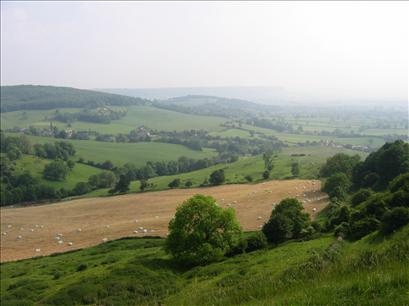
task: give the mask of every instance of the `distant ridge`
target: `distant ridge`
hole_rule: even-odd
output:
[[[19,110],[40,110],[57,108],[80,107],[94,107],[106,105],[116,106],[137,105],[142,105],[150,102],[140,98],[89,90],[78,89],[69,87],[42,86],[38,85],[17,85],[15,86],[1,86],[1,112],[7,112]]]

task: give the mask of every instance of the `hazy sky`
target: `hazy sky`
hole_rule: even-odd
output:
[[[225,86],[279,86],[291,91],[304,92],[323,97],[334,97],[407,100],[408,91],[409,19],[409,4],[402,2],[282,2],[65,2],[1,2],[1,80],[3,85],[24,84],[46,84],[90,88]]]

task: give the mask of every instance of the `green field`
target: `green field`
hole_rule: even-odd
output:
[[[29,171],[32,176],[40,180],[41,182],[56,188],[63,188],[67,190],[73,189],[78,182],[87,182],[89,177],[90,176],[101,172],[101,170],[97,168],[82,164],[76,163],[74,168],[69,173],[64,181],[52,181],[46,180],[42,178],[42,173],[44,169],[45,165],[51,162],[51,160],[42,159],[35,156],[25,155],[20,159],[16,161],[15,169],[17,173],[21,173],[25,171]]]
[[[409,277],[409,246],[408,241],[409,225],[386,239],[376,232],[356,242],[337,242],[331,235],[304,242],[289,242],[277,247],[240,255],[206,266],[187,269],[176,266],[163,251],[164,239],[142,238],[124,239],[105,243],[95,247],[69,253],[1,264],[1,305],[142,305],[267,305],[274,301],[274,305],[405,305],[408,301]]]
[[[110,159],[115,165],[121,165],[129,162],[133,163],[137,166],[141,166],[145,165],[147,161],[162,161],[177,160],[179,157],[184,156],[195,159],[200,159],[213,156],[216,153],[208,148],[202,151],[195,151],[187,148],[181,145],[151,142],[131,143],[118,143],[102,142],[90,140],[68,140],[35,136],[28,136],[32,144],[40,143],[39,144],[55,142],[56,141],[66,141],[72,143],[76,151],[76,158],[82,157],[83,159],[98,162],[102,162]]]
[[[291,171],[291,163],[297,161],[300,166],[300,173],[299,178],[310,179],[317,178],[321,165],[325,162],[327,158],[341,152],[352,155],[358,154],[363,158],[367,155],[364,153],[341,148],[321,147],[289,147],[276,154],[277,156],[274,160],[274,168],[271,173],[271,179],[287,179],[292,178]],[[180,178],[183,184],[187,181],[192,181],[194,187],[198,187],[214,171],[221,168],[225,169],[226,183],[248,183],[245,177],[249,175],[253,177],[253,182],[258,182],[262,180],[262,173],[264,170],[264,163],[260,155],[253,157],[245,157],[241,158],[236,162],[229,164],[217,165],[207,168],[195,171],[169,176],[163,176],[150,179],[149,182],[155,185],[147,190],[158,190],[169,189],[168,185],[174,178]],[[108,195],[108,189],[100,189],[87,194],[87,196],[95,196]],[[130,187],[130,192],[139,192],[140,181],[133,181]],[[306,154],[306,156],[301,156],[295,157],[290,154]]]
[[[225,121],[223,118],[186,114],[148,106],[130,106],[126,116],[118,120],[111,121],[111,124],[102,124],[76,121],[70,125],[76,130],[90,130],[108,134],[128,133],[140,126],[143,125],[152,129],[170,131],[176,131],[196,129],[204,129],[210,131],[217,131],[223,129],[219,125]],[[56,109],[51,110],[32,110],[1,113],[1,128],[6,129],[16,127],[26,128],[31,125],[39,127],[48,127]],[[82,109],[64,108],[59,112],[77,112]],[[60,128],[68,126],[64,122],[52,122]]]

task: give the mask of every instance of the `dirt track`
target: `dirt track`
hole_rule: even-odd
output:
[[[9,208],[1,209],[1,262],[21,259],[92,246],[107,240],[128,236],[157,235],[166,236],[168,223],[174,213],[177,206],[192,195],[199,193],[213,196],[222,207],[232,207],[236,209],[236,213],[243,230],[256,230],[264,223],[271,213],[272,205],[287,197],[296,197],[304,201],[304,208],[313,216],[325,207],[327,200],[325,194],[320,192],[320,182],[308,180],[290,180],[286,181],[272,181],[255,185],[228,185],[206,188],[182,189],[126,195],[102,198],[90,198],[61,202],[56,204],[21,208]],[[317,212],[312,212],[315,207]]]

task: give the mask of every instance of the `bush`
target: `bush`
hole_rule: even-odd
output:
[[[175,216],[169,223],[169,234],[166,240],[165,246],[165,250],[172,255],[175,260],[180,263],[186,265],[200,265],[221,259],[233,246],[237,244],[241,234],[240,226],[236,220],[235,214],[233,209],[223,209],[217,205],[215,201],[212,197],[201,195],[195,195],[178,207]]]
[[[366,217],[358,221],[352,223],[350,229],[350,234],[348,238],[355,240],[359,239],[365,236],[378,229],[381,222],[377,219],[372,217]]]
[[[253,181],[253,177],[250,175],[246,175],[245,177],[246,181],[251,182]]]
[[[293,223],[291,219],[282,214],[278,214],[271,217],[267,223],[263,225],[262,231],[266,236],[268,241],[272,243],[280,243],[292,238],[293,236],[292,231],[293,233]]]
[[[329,177],[325,183],[323,188],[322,190],[327,193],[330,197],[331,198],[335,197],[339,199],[340,200],[345,199],[347,193],[350,187],[351,183],[348,177],[343,173],[338,173]]]
[[[391,192],[395,192],[401,189],[402,189],[405,191],[409,192],[409,173],[405,173],[398,176],[391,181],[389,185],[389,188]]]
[[[245,250],[246,252],[250,252],[261,249],[266,248],[268,244],[267,239],[263,232],[260,232],[260,231],[254,234],[253,234],[246,238],[247,246]]]
[[[193,184],[194,183],[190,180],[189,180],[185,182],[185,187],[191,187]]]
[[[224,171],[222,168],[211,173],[209,180],[210,184],[213,185],[218,185],[222,184],[225,180],[225,176]]]
[[[270,176],[270,171],[266,170],[262,173],[263,180],[264,179],[268,179]]]
[[[172,188],[176,188],[180,186],[181,184],[181,180],[178,178],[177,178],[173,180],[168,184],[168,187]]]
[[[90,185],[88,183],[84,182],[81,182],[77,183],[72,192],[74,196],[75,195],[80,195],[85,194],[91,191],[92,190]]]
[[[409,207],[409,192],[404,190],[400,190],[398,191],[393,193],[389,202],[389,206],[392,207]]]
[[[381,228],[382,232],[389,234],[402,227],[409,223],[409,209],[405,207],[396,207],[386,213],[385,214],[383,219]]]
[[[370,198],[370,196],[374,193],[369,189],[360,189],[360,190],[353,194],[351,198],[351,205],[354,207],[365,201]]]
[[[342,222],[342,223],[338,225],[335,229],[334,234],[336,237],[341,236],[343,238],[349,236],[350,228],[350,226],[348,222]]]
[[[55,181],[63,181],[69,173],[69,169],[65,162],[61,160],[56,160],[46,165],[44,169],[43,176],[45,179]]]

